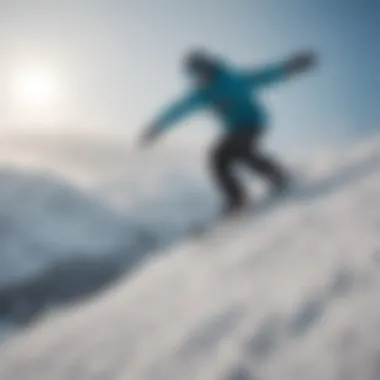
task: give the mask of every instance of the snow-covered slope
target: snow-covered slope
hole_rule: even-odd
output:
[[[125,273],[132,270],[157,248],[172,243],[184,233],[187,225],[197,218],[203,218],[212,208],[212,202],[207,201],[207,191],[198,179],[194,164],[186,162],[188,155],[170,148],[153,150],[153,152],[137,150],[125,136],[99,132],[71,133],[41,131],[41,133],[3,133],[0,137],[0,323],[24,323],[37,316],[48,307],[92,294]]]
[[[190,239],[167,250],[98,298],[49,315],[27,330],[20,332],[0,348],[0,376],[2,380],[74,380],[128,379],[139,380],[256,380],[260,379],[283,380],[375,380],[380,378],[380,308],[377,303],[380,287],[380,144],[376,142],[344,155],[319,157],[298,170],[305,174],[303,183],[286,200],[265,207],[259,215],[253,215],[227,226],[219,226],[201,239]]]

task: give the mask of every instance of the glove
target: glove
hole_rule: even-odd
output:
[[[147,129],[146,130],[143,134],[140,139],[140,145],[143,147],[145,147],[152,144],[157,138],[159,134],[158,130],[154,126]]]
[[[305,71],[313,67],[316,63],[316,57],[314,53],[310,52],[304,52],[306,53],[301,53],[294,56],[290,59],[286,65],[287,69],[290,74],[294,74]]]

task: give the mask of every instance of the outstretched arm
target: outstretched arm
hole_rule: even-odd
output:
[[[149,142],[153,140],[158,137],[161,133],[174,125],[187,116],[205,106],[205,102],[203,96],[199,93],[193,93],[178,101],[165,109],[162,113],[148,128],[145,132],[143,136],[143,142]]]
[[[313,53],[301,53],[296,55],[285,61],[278,64],[268,66],[265,68],[247,74],[247,79],[252,86],[256,87],[260,87],[269,85],[277,83],[282,81],[294,75],[305,71],[309,69],[314,66],[316,61],[315,57]]]

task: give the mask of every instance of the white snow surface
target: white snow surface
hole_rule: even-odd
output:
[[[378,300],[380,289],[380,142],[375,141],[343,153],[319,155],[297,169],[303,178],[290,195],[278,202],[260,201],[256,211],[237,221],[215,227],[202,237],[185,239],[153,257],[146,264],[95,299],[73,305],[68,309],[51,312],[27,329],[19,331],[0,348],[0,380],[217,380],[321,380],[380,380],[380,309]],[[120,210],[125,201],[117,204],[119,190],[115,183],[104,190],[110,203]],[[94,177],[88,175],[81,185],[88,192],[96,188]],[[172,215],[180,215],[180,202],[170,208]],[[69,172],[72,180],[77,169],[78,178],[84,178],[79,166]],[[173,165],[173,160],[165,156],[159,164]],[[204,211],[201,198],[195,202]],[[172,191],[180,193],[176,184]],[[198,208],[186,206],[186,211]],[[109,188],[116,190],[111,197]],[[94,164],[98,173],[100,164]],[[154,173],[156,165],[149,169]],[[176,181],[186,188],[182,181]]]

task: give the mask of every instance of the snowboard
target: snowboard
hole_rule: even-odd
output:
[[[193,224],[190,228],[189,235],[195,237],[203,237],[217,228],[224,227],[231,227],[236,224],[242,222],[247,218],[256,217],[263,214],[282,200],[285,199],[287,194],[283,193],[281,194],[271,194],[265,195],[260,198],[248,203],[246,207],[228,216],[224,216],[216,215],[209,220]]]
[[[254,199],[248,203],[246,207],[230,216],[226,217],[218,215],[213,216],[209,220],[193,224],[190,228],[189,235],[195,237],[202,237],[215,230],[216,228],[225,227],[229,228],[247,219],[255,218],[265,214],[281,203],[286,201],[297,195],[302,186],[300,181],[292,178],[290,184],[280,192],[276,192],[270,191],[256,199]]]

